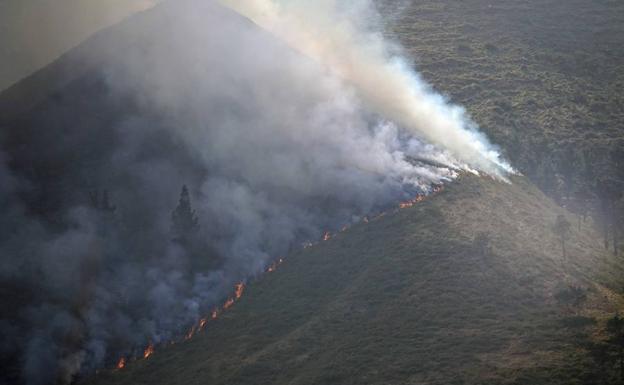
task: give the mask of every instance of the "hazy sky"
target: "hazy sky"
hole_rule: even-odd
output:
[[[150,7],[160,0],[0,0],[0,90],[4,89],[52,61],[57,57],[81,42],[97,30],[110,25],[133,13]]]

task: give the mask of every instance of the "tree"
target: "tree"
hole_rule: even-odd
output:
[[[595,364],[591,373],[591,377],[587,378],[587,385],[595,384],[598,385],[604,385],[611,382],[609,380],[611,368],[613,362],[611,354],[611,347],[608,343],[600,342],[596,343],[591,341],[587,346],[587,349],[590,356]]]
[[[560,198],[559,191],[557,184],[557,180],[555,171],[550,158],[546,157],[540,165],[538,170],[539,178],[539,187],[548,195],[552,198],[558,203],[560,202]]]
[[[473,251],[476,256],[483,257],[487,257],[490,252],[490,234],[487,232],[478,232],[475,237],[472,244]]]
[[[566,256],[565,242],[570,231],[571,227],[570,223],[563,214],[558,215],[555,223],[553,229],[556,235],[560,237],[562,249],[563,258],[567,257]]]
[[[587,299],[587,295],[585,291],[582,287],[574,286],[570,286],[560,291],[555,294],[555,299],[561,304],[567,306],[571,310],[574,308],[579,308],[582,303]]]
[[[621,187],[621,182],[611,179],[599,179],[596,183],[597,194],[600,202],[604,239],[605,248],[608,248],[609,243],[608,238],[610,231],[613,237],[613,242],[614,254],[618,256],[618,220],[616,210],[616,205],[622,196]]]
[[[585,222],[588,214],[590,205],[593,198],[592,190],[586,185],[584,184],[579,186],[579,187],[576,191],[576,197],[578,210],[579,214],[582,218],[582,221]]]
[[[101,204],[101,210],[111,213],[114,213],[116,210],[116,206],[112,205],[110,199],[108,190],[104,189]]]
[[[620,317],[617,313],[613,318],[609,319],[607,323],[607,331],[610,336],[609,340],[607,341],[617,352],[617,360],[619,364],[620,374],[620,381],[624,381],[624,319]]]
[[[569,200],[575,181],[575,176],[578,169],[578,162],[576,153],[569,147],[567,150],[559,154],[558,159],[558,168],[562,174],[563,180],[562,178],[563,183],[562,192],[565,198]]]
[[[191,205],[190,195],[187,186],[183,185],[178,204],[172,214],[172,229],[174,240],[179,242],[186,243],[198,231],[199,227],[198,219]]]
[[[117,225],[115,214],[117,208],[112,203],[108,189],[100,190],[97,189],[89,191],[90,204],[97,214],[97,227],[99,234],[105,237],[111,236],[114,232]]]
[[[89,196],[92,206],[97,210],[111,214],[113,214],[116,210],[116,206],[112,205],[109,194],[109,191],[106,189],[103,190],[101,195],[99,190],[96,189],[89,192]]]

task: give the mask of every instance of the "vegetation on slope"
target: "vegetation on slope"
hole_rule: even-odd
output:
[[[612,247],[614,238],[624,231],[624,203],[621,193],[624,189],[624,93],[624,72],[620,70],[624,61],[624,2],[611,0],[589,1],[545,1],[426,0],[410,3],[399,10],[389,24],[389,33],[401,41],[425,79],[459,105],[466,107],[472,117],[494,142],[500,145],[512,164],[558,202],[579,213],[593,212],[594,217],[607,227],[605,235]],[[610,203],[604,203],[605,185],[603,179],[609,180],[609,189],[617,192]],[[381,1],[380,12],[391,12],[394,2]]]
[[[566,150],[573,149],[580,161],[594,162],[598,173],[622,172],[609,160],[610,153],[624,149],[624,118],[622,114],[624,75],[620,69],[624,54],[624,4],[617,1],[531,1],[520,2],[508,0],[494,2],[481,0],[451,1],[426,0],[410,3],[391,24],[392,33],[402,41],[426,79],[461,105],[466,106],[471,114],[494,141],[502,146],[512,160],[526,174],[538,176],[543,166],[564,167]]]
[[[474,177],[464,177],[439,194],[411,208],[358,225],[317,246],[291,254],[279,269],[248,285],[245,297],[190,342],[159,348],[151,358],[131,363],[124,370],[103,372],[88,381],[95,384],[262,384],[358,384],[419,383],[436,384],[571,384],[599,378],[586,346],[600,338],[606,319],[624,305],[621,289],[622,265],[604,252],[588,222],[572,228],[567,244],[567,258],[563,260],[559,240],[552,229],[558,214],[568,215],[523,178],[515,178],[512,185]],[[578,308],[564,304],[556,298],[571,287],[579,287],[587,298]]]

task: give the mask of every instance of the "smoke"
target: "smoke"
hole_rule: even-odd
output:
[[[184,0],[163,3],[93,37],[55,64],[74,77],[25,114],[8,117],[0,125],[8,128],[0,143],[0,208],[5,214],[0,220],[0,281],[7,294],[2,296],[3,317],[0,321],[0,350],[6,381],[39,384],[70,381],[74,376],[112,365],[120,355],[137,355],[148,341],[158,344],[176,337],[231,291],[234,283],[261,273],[271,260],[322,236],[324,230],[334,230],[454,178],[463,169],[503,177],[508,167],[458,108],[446,105],[397,59],[398,48],[387,45],[371,26],[382,22],[366,3],[338,7],[330,2],[294,2],[285,9],[266,2],[249,2],[236,8],[267,28],[270,33],[212,1]],[[174,240],[171,217],[183,184],[188,185],[200,227],[188,243]],[[363,18],[362,24],[339,22],[349,13]],[[103,203],[104,189],[110,193],[110,202]],[[309,19],[298,17],[309,11]]]
[[[435,94],[403,58],[399,47],[388,42],[379,31],[380,18],[370,0],[355,0],[347,3],[334,0],[305,1],[301,0],[282,2],[271,0],[222,0],[226,4],[286,41],[293,47],[326,66],[353,85],[362,99],[374,110],[413,133],[448,150],[462,164],[462,168],[485,172],[491,175],[504,178],[512,169],[482,134],[478,133],[476,124],[469,119],[463,108],[449,104],[440,94]]]

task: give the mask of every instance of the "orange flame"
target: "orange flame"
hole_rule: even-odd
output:
[[[425,196],[423,195],[419,195],[414,198],[410,200],[403,202],[399,203],[399,208],[403,209],[406,208],[412,207],[416,204],[424,200],[425,198]]]
[[[144,359],[146,359],[150,357],[154,352],[154,348],[153,344],[150,343],[146,348],[144,351],[143,356]]]
[[[245,289],[244,282],[240,282],[235,285],[234,297],[229,297],[223,305],[221,309],[217,308],[213,309],[209,318],[215,320],[221,311],[228,309],[234,305],[235,301],[241,298]],[[209,320],[208,316],[199,320],[198,324],[192,326],[185,336],[185,340],[191,339],[195,333],[204,329]],[[428,197],[424,195],[418,195],[412,199],[404,202],[400,202],[398,206],[401,209],[412,207],[417,203],[424,200]],[[150,342],[143,352],[143,358],[148,359],[155,351],[154,345]],[[266,272],[272,272],[276,270],[278,266],[284,262],[283,258],[280,258],[274,262],[267,268]],[[116,365],[116,370],[121,370],[127,365],[127,361],[126,357],[121,357]],[[432,193],[437,193],[443,190],[444,186],[440,185],[432,187]],[[322,239],[325,241],[331,240],[332,236],[331,232],[325,232]],[[316,244],[308,241],[303,244],[304,249],[314,246]],[[386,215],[386,212],[381,212],[371,219],[375,220]],[[345,225],[340,229],[340,233],[346,231],[350,225]],[[365,223],[369,223],[369,218],[365,216],[361,219]],[[176,343],[173,340],[169,342],[172,345]]]
[[[277,267],[283,263],[283,258],[279,258],[278,260],[270,264],[266,271],[268,273],[270,273],[276,271]],[[304,247],[305,249],[305,245],[304,243]]]
[[[234,299],[232,298],[228,298],[224,304],[223,307],[223,309],[227,309],[231,307],[234,303]]]
[[[241,281],[240,283],[236,284],[235,287],[235,296],[237,300],[240,299],[243,294],[245,286],[244,285]]]
[[[185,337],[185,340],[188,340],[192,338],[195,333],[196,329],[196,327],[194,324],[189,331],[187,333]]]

